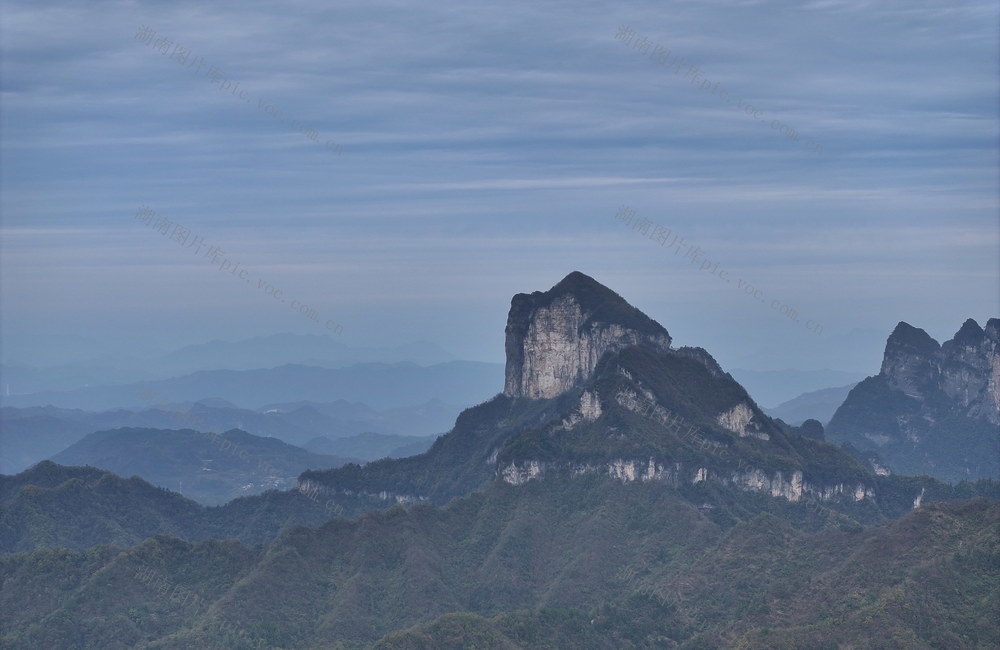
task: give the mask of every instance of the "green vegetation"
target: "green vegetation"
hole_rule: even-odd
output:
[[[272,540],[286,526],[296,524],[318,525],[336,514],[320,499],[312,499],[297,491],[270,491],[260,495],[238,499],[220,507],[205,507],[168,490],[155,487],[137,477],[125,479],[106,471],[87,467],[64,467],[44,460],[31,469],[14,476],[0,476],[0,554],[58,547],[84,549],[98,544],[133,545],[155,535],[169,535],[191,541],[213,538],[236,538],[247,544],[257,544]]]
[[[516,647],[648,648],[663,647],[824,647],[830,644],[890,645],[904,639],[907,647],[992,648],[1000,639],[992,614],[998,605],[1000,504],[983,499],[927,505],[889,524],[863,527],[842,513],[720,487],[695,495],[684,495],[663,484],[623,484],[594,476],[531,482],[517,488],[500,483],[441,508],[423,505],[372,512],[356,521],[335,519],[318,528],[291,528],[270,544],[252,550],[234,542],[187,543],[159,536],[127,550],[104,546],[80,552],[46,550],[0,558],[2,643],[11,647],[229,647],[242,648],[367,647],[381,639],[381,648]],[[716,500],[702,509],[684,496]]]
[[[126,479],[92,468],[68,468],[45,462],[15,477],[0,477],[0,536],[6,556],[0,556],[0,646],[18,648],[376,648],[396,650],[452,648],[833,648],[848,647],[989,648],[1000,646],[1000,484],[994,481],[949,485],[926,476],[878,476],[868,470],[869,455],[824,442],[818,423],[796,429],[766,417],[743,389],[702,350],[664,352],[635,346],[604,356],[592,380],[551,400],[515,399],[500,395],[459,415],[454,428],[420,456],[304,472],[300,478],[313,493],[271,491],[209,509],[136,478]],[[563,280],[608,320],[627,321],[624,302],[580,273]],[[608,463],[651,459],[666,468],[658,480],[620,480],[608,474]],[[515,486],[497,478],[498,473],[530,463],[545,467],[543,475]],[[515,297],[512,320],[521,303],[551,299],[553,292]],[[801,472],[809,491],[785,491],[794,472]]]
[[[760,411],[739,384],[727,375],[714,374],[696,359],[633,346],[616,355],[607,355],[600,365],[594,382],[569,394],[573,399],[554,423],[560,423],[576,405],[576,400],[584,389],[599,395],[603,413],[597,421],[580,423],[567,432],[556,425],[527,429],[508,439],[498,455],[501,464],[537,459],[557,466],[606,462],[610,459],[643,460],[650,458],[665,464],[680,463],[692,472],[700,466],[721,473],[759,469],[767,473],[802,471],[807,482],[826,485],[842,483],[851,487],[872,481],[872,475],[858,461],[833,444],[796,434],[795,430],[778,425]],[[666,426],[655,418],[622,407],[615,399],[624,391],[636,391],[637,386],[652,393],[656,402],[684,423],[679,427]],[[742,437],[718,424],[716,416],[739,404],[748,405],[758,432],[769,439]]]

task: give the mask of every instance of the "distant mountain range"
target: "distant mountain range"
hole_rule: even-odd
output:
[[[1000,319],[991,318],[983,329],[972,318],[966,321],[952,339],[940,345],[923,330],[903,322],[899,323],[887,340],[880,373],[863,381],[852,389],[829,423],[827,433],[828,439],[851,444],[860,450],[876,452],[892,471],[907,474],[926,474],[948,481],[1000,478]]]
[[[476,403],[496,393],[501,382],[503,368],[501,364],[465,361],[456,361],[424,367],[411,363],[384,364],[373,363],[333,369],[298,365],[287,365],[274,368],[236,371],[232,370],[201,371],[190,375],[146,382],[91,387],[62,392],[47,392],[6,397],[4,405],[21,407],[50,405],[70,409],[102,410],[150,406],[150,398],[173,403],[193,402],[207,398],[220,398],[240,407],[254,409],[267,404],[298,401],[329,402],[337,400],[358,401],[380,410],[421,404],[433,399],[462,404]]]
[[[164,379],[209,370],[247,370],[277,367],[290,364],[334,368],[367,363],[397,363],[406,362],[428,366],[457,360],[453,354],[431,343],[421,341],[388,348],[356,348],[348,346],[327,335],[301,335],[284,333],[232,342],[217,341],[187,346],[165,355],[144,359],[137,359],[119,356],[98,358],[93,361],[42,367],[33,367],[18,363],[6,363],[0,367],[3,382],[0,393],[5,396],[9,386],[12,395],[46,392],[61,392],[87,387]]]
[[[773,410],[781,408],[784,404],[804,395],[833,387],[852,385],[864,378],[864,374],[860,373],[832,370],[797,370],[793,369],[761,371],[737,368],[729,372],[749,393],[759,403]],[[817,415],[811,415],[806,418],[810,417],[818,419]]]
[[[798,425],[808,419],[814,419],[825,425],[830,420],[837,409],[845,400],[850,391],[857,383],[853,383],[845,386],[822,389],[804,393],[773,408],[767,408],[763,409],[769,416],[780,419],[792,425]]]
[[[348,437],[332,439],[327,437],[316,438],[303,445],[306,450],[319,454],[356,458],[366,461],[388,458],[403,458],[424,453],[433,443],[437,436],[411,437],[367,432]]]
[[[205,505],[222,505],[236,498],[260,493],[269,489],[288,490],[297,487],[297,476],[307,469],[333,468],[358,459],[313,453],[272,438],[262,438],[236,429],[222,433],[207,434],[190,430],[166,430],[135,428],[122,428],[91,433],[51,459],[56,463],[73,466],[92,466],[126,477],[137,475],[155,485],[170,489]]]
[[[327,403],[305,402],[270,404],[257,411],[238,408],[222,400],[202,400],[194,404],[169,404],[162,408],[131,410],[120,409],[95,413],[80,410],[51,407],[0,407],[0,472],[9,474],[21,471],[41,460],[52,457],[92,432],[123,427],[165,429],[190,428],[205,432],[219,432],[240,429],[258,436],[277,438],[290,444],[301,446],[316,438],[337,438],[369,433],[397,436],[401,447],[447,431],[463,407],[444,403],[436,399],[416,406],[377,411],[361,403],[341,401]],[[365,461],[386,455],[346,454]]]

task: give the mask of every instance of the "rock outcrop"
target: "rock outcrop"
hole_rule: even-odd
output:
[[[304,473],[299,479],[306,488],[356,513],[375,503],[426,501],[441,504],[493,481],[518,486],[558,476],[605,476],[628,483],[657,481],[697,495],[703,503],[719,490],[761,493],[795,502],[838,503],[848,509],[860,501],[879,503],[875,491],[883,489],[866,461],[824,441],[821,424],[807,436],[766,416],[744,389],[703,348],[672,348],[668,331],[615,293],[582,273],[573,272],[548,291],[513,296],[506,329],[507,368],[503,394],[461,413],[453,429],[420,456]],[[913,328],[902,328],[896,340],[886,371],[902,389],[889,388],[888,379],[879,379],[885,391],[917,405],[939,378],[973,411],[980,408],[984,387],[965,379],[962,392],[955,381],[980,374],[983,367],[976,348],[984,341],[972,327],[943,347]],[[947,353],[950,365],[931,357]]]
[[[553,398],[589,380],[603,354],[634,345],[644,345],[661,350],[670,350],[671,337],[664,328],[629,304],[617,294],[580,272],[573,272],[547,292],[515,295],[512,300],[506,328],[506,351],[507,359],[504,396],[539,399]]]
[[[918,474],[925,473],[944,480],[956,480],[1000,477],[1000,319],[990,319],[984,329],[969,318],[951,340],[940,345],[924,331],[901,321],[888,338],[880,373],[859,383],[836,412],[827,428],[827,438],[837,442],[849,442],[858,449],[876,451],[894,473]]]
[[[801,471],[767,473],[759,469],[716,470],[706,467],[694,467],[650,458],[645,460],[614,459],[603,464],[557,464],[536,460],[528,460],[499,467],[497,473],[500,480],[512,485],[523,485],[529,481],[542,478],[547,474],[567,474],[578,475],[599,473],[624,483],[657,481],[679,486],[707,482],[729,485],[741,490],[764,493],[793,502],[806,500],[855,502],[876,497],[874,490],[863,483],[846,484],[842,482],[820,485],[805,481]]]

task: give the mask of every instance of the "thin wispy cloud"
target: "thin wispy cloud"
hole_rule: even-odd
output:
[[[239,321],[239,332],[300,331],[215,281],[129,220],[143,203],[264,268],[281,273],[283,285],[328,292],[356,345],[395,344],[422,337],[481,359],[493,355],[494,330],[397,329],[383,322],[386,312],[413,323],[439,308],[461,323],[460,307],[441,295],[475,296],[477,308],[504,311],[512,292],[544,289],[571,270],[581,269],[638,301],[700,300],[697,308],[672,314],[680,330],[705,331],[705,318],[744,318],[744,307],[660,261],[616,230],[610,216],[624,202],[772,281],[788,300],[815,303],[828,332],[885,327],[899,306],[892,295],[873,311],[849,308],[857,268],[900,280],[884,290],[916,296],[935,272],[951,284],[912,309],[931,328],[1000,311],[998,281],[981,269],[995,269],[997,238],[998,40],[996,3],[744,2],[617,3],[589,2],[566,5],[437,3],[419,7],[406,2],[159,4],[149,2],[6,2],[2,27],[0,289],[3,354],[46,348],[52,336],[77,337],[80,324],[112,346],[126,327],[175,336],[182,326],[191,342],[238,335],[224,323]],[[763,111],[763,126],[614,40],[619,25],[632,25]],[[242,102],[134,38],[142,24],[190,50],[250,92],[253,103]],[[337,157],[257,107],[260,98],[344,146]],[[766,124],[777,119],[824,145],[821,158],[781,138]],[[782,344],[781,335],[765,327],[739,330],[762,346]],[[823,269],[823,280],[789,272],[810,255]],[[406,293],[429,296],[421,307],[396,305]],[[208,304],[227,318],[202,318],[192,308]]]

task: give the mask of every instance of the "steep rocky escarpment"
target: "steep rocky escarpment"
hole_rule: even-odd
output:
[[[643,345],[662,350],[669,350],[671,338],[665,329],[613,292],[582,273],[573,272],[548,291],[514,295],[506,328],[506,349],[507,359],[504,395],[540,399],[553,398],[589,379],[601,358],[607,352],[634,345]]]
[[[940,345],[925,332],[901,322],[888,339],[880,373],[859,383],[831,419],[826,434],[829,440],[848,443],[861,450],[877,452],[893,472],[908,474],[927,474],[948,481],[1000,477],[1000,319],[990,319],[984,329],[969,318],[951,340]]]
[[[667,463],[654,458],[643,459],[615,459],[602,464],[584,463],[552,463],[535,460],[512,462],[498,469],[498,476],[505,482],[512,485],[521,485],[549,474],[602,474],[624,483],[658,481],[678,486],[709,482],[732,486],[744,491],[761,492],[793,502],[810,499],[818,501],[858,501],[876,496],[874,488],[862,482],[821,484],[807,482],[802,471],[783,472],[779,470],[771,473],[759,469],[717,470],[708,467],[688,466],[681,463]]]
[[[834,445],[788,432],[768,418],[739,385],[704,350],[692,355],[643,347],[631,347],[608,355],[598,366],[592,379],[572,392],[580,397],[560,419],[513,435],[497,454],[496,479],[515,486],[559,476],[601,475],[624,482],[661,482],[678,488],[702,483],[766,494],[793,502],[804,501],[851,503],[876,498],[873,478],[860,464]]]
[[[818,437],[806,437],[766,416],[744,389],[703,348],[672,348],[668,332],[617,294],[582,273],[573,272],[548,291],[514,296],[506,323],[507,366],[504,393],[461,414],[454,428],[423,455],[301,475],[302,484],[354,512],[376,499],[387,504],[426,500],[439,504],[495,481],[519,485],[554,474],[601,475],[625,481],[658,481],[681,487],[703,484],[797,500],[873,502],[877,500],[877,477],[852,455]],[[886,364],[888,380],[881,380],[882,391],[910,404],[934,398],[936,382],[947,376],[948,392],[961,377],[978,373],[983,366],[975,350],[983,338],[971,327],[953,342],[941,347],[919,330],[901,326]],[[985,388],[967,381],[961,395],[967,410],[979,408]],[[933,359],[947,352],[951,366]]]

